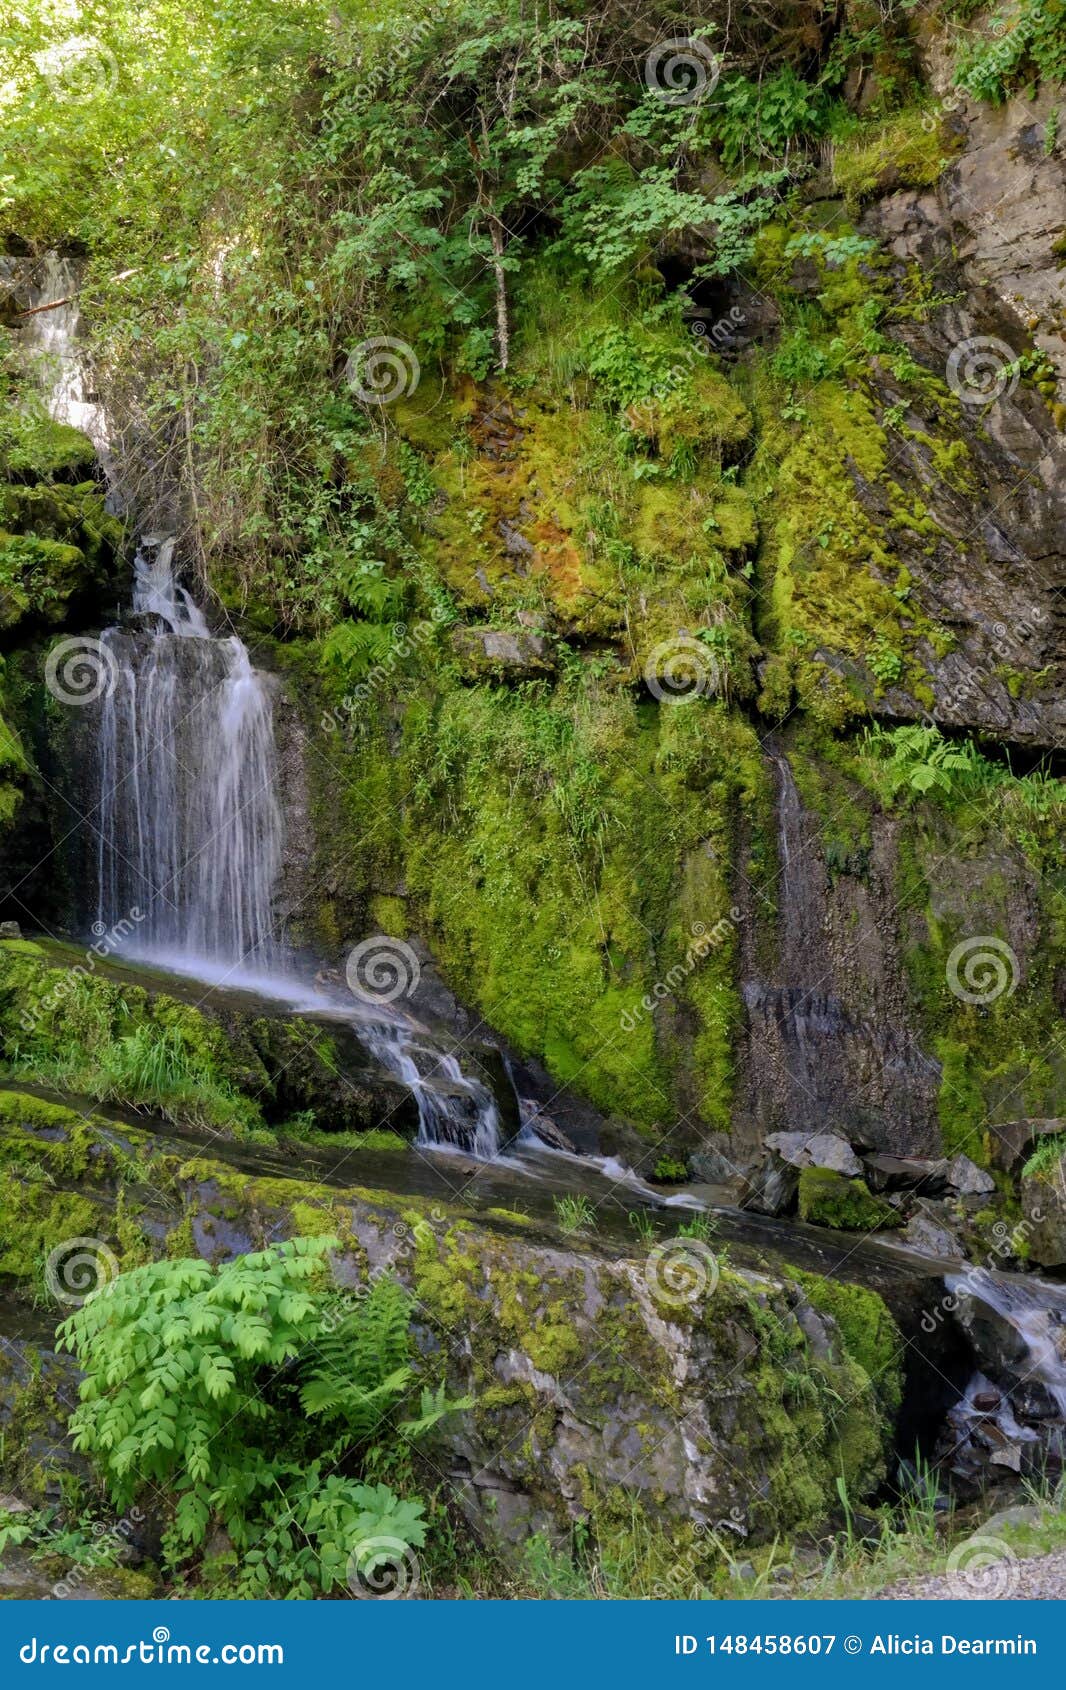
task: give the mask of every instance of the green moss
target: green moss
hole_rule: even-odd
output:
[[[897,1211],[871,1193],[862,1179],[850,1179],[826,1169],[804,1168],[799,1175],[799,1212],[802,1219],[818,1225],[840,1229],[865,1232],[901,1226],[901,1218]]]
[[[773,883],[773,855],[769,787],[753,729],[726,709],[701,698],[643,706],[609,684],[582,679],[554,692],[451,685],[441,679],[408,702],[399,736],[368,716],[346,742],[344,762],[323,765],[321,881],[336,884],[342,871],[351,914],[336,925],[352,933],[369,930],[383,887],[404,885],[405,928],[427,936],[451,986],[524,1053],[543,1058],[559,1079],[573,1081],[598,1105],[653,1132],[662,1119],[693,1107],[706,1125],[728,1126],[732,1098],[734,1034],[743,1014],[735,981],[736,939],[729,861],[743,819],[750,840],[752,880]],[[380,819],[357,853],[348,843],[369,812]],[[335,769],[340,765],[349,777],[338,819]]]
[[[262,1121],[258,1105],[240,1092],[246,1073],[234,1058],[220,1026],[188,1004],[105,978],[97,971],[94,957],[73,953],[68,967],[51,967],[45,957],[20,944],[0,944],[0,1039],[8,1071],[35,1081],[134,1106],[149,1104],[176,1119],[237,1131]]]
[[[861,126],[849,136],[834,143],[832,159],[833,183],[853,206],[876,193],[896,186],[927,187],[935,184],[962,143],[932,109],[912,108],[878,122]]]
[[[817,1310],[832,1317],[847,1356],[863,1370],[877,1394],[886,1415],[894,1418],[902,1401],[903,1377],[903,1341],[898,1327],[880,1295],[871,1289],[835,1279],[798,1270],[790,1270],[790,1277],[800,1284],[807,1298]]]

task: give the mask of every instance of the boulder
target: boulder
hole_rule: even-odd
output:
[[[873,1195],[862,1179],[850,1179],[826,1169],[812,1167],[801,1170],[799,1177],[799,1212],[802,1219],[813,1224],[841,1230],[867,1232],[882,1229],[898,1227],[902,1224],[901,1216],[882,1199]]]
[[[916,1190],[927,1196],[937,1196],[946,1189],[949,1165],[946,1160],[893,1156],[886,1153],[873,1153],[864,1158],[866,1177],[871,1189],[879,1192]]]
[[[634,1511],[666,1536],[735,1519],[756,1542],[830,1513],[842,1460],[850,1494],[871,1494],[884,1476],[890,1436],[884,1405],[898,1388],[897,1333],[889,1354],[894,1390],[870,1384],[869,1331],[879,1321],[896,1331],[879,1298],[814,1277],[805,1285],[721,1263],[701,1239],[661,1239],[652,1252],[627,1257],[592,1240],[562,1245],[538,1234],[527,1217],[496,1210],[479,1216],[435,1198],[374,1192],[333,1181],[279,1177],[274,1160],[257,1173],[255,1147],[233,1147],[229,1162],[214,1144],[190,1161],[187,1142],[54,1109],[49,1120],[9,1121],[0,1140],[2,1163],[40,1191],[40,1202],[61,1203],[41,1164],[62,1165],[75,1130],[79,1152],[98,1146],[81,1223],[117,1257],[199,1253],[213,1260],[230,1259],[296,1233],[329,1232],[341,1240],[332,1260],[339,1285],[355,1290],[380,1271],[396,1275],[415,1295],[415,1341],[429,1381],[445,1380],[450,1396],[473,1396],[474,1406],[441,1427],[434,1457],[482,1538],[499,1553],[522,1552],[534,1531],[567,1542],[577,1519],[609,1531],[620,1506],[630,1533]],[[868,1300],[861,1332],[832,1311],[850,1312],[856,1297]],[[126,1192],[122,1239],[115,1232],[114,1191]],[[137,1205],[149,1201],[166,1180],[167,1203],[156,1211]],[[12,1359],[0,1344],[0,1393]]]
[[[994,1124],[989,1129],[992,1146],[993,1160],[997,1166],[1012,1173],[1025,1159],[1035,1141],[1046,1136],[1066,1135],[1066,1117],[1047,1118],[1023,1118],[1004,1123]]]
[[[981,1196],[988,1195],[995,1191],[996,1187],[994,1178],[975,1164],[971,1159],[964,1155],[958,1155],[951,1162],[947,1172],[947,1181],[951,1188],[960,1196]]]
[[[826,1132],[811,1134],[796,1132],[770,1134],[765,1141],[767,1147],[788,1164],[796,1168],[819,1167],[850,1177],[860,1175],[863,1171],[861,1163],[848,1142],[837,1134]]]
[[[1020,1194],[1031,1259],[1043,1267],[1066,1267],[1066,1182],[1062,1177],[1062,1163],[1020,1180]]]
[[[966,1253],[963,1246],[955,1235],[927,1214],[920,1211],[910,1218],[902,1235],[903,1240],[908,1246],[925,1255],[943,1259],[965,1259]]]

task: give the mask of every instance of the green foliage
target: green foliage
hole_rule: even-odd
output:
[[[1039,770],[1021,777],[1013,775],[1008,767],[985,756],[971,739],[949,740],[936,727],[916,724],[888,729],[880,726],[864,731],[860,752],[878,789],[889,802],[916,795],[934,794],[948,799],[999,791],[1014,809],[1028,810],[1035,819],[1045,819],[1061,811],[1064,798],[1061,783]]]
[[[588,1199],[583,1196],[567,1195],[553,1199],[553,1204],[560,1231],[567,1237],[579,1232],[592,1230],[596,1223],[595,1211]]]
[[[140,987],[116,985],[79,959],[66,968],[49,967],[46,958],[29,945],[9,944],[0,949],[0,1034],[7,1072],[103,1100],[156,1109],[175,1120],[240,1133],[263,1122],[258,1105],[239,1088],[243,1074],[220,1029],[196,1010],[162,994],[150,998]]]
[[[426,1535],[421,1501],[400,1501],[385,1483],[364,1483],[357,1469],[372,1459],[373,1446],[421,1438],[453,1407],[440,1391],[423,1390],[415,1415],[394,1420],[412,1387],[408,1334],[410,1299],[394,1281],[381,1277],[347,1305],[329,1290],[324,1258],[335,1238],[297,1238],[214,1268],[199,1260],[159,1261],[121,1275],[62,1324],[60,1343],[75,1353],[84,1375],[71,1427],[75,1447],[94,1458],[116,1508],[128,1508],[145,1483],[156,1483],[176,1499],[169,1554],[177,1561],[202,1548],[214,1521],[221,1521],[241,1556],[240,1593],[306,1595],[334,1590],[349,1578],[351,1553],[365,1540],[389,1538],[397,1552],[422,1546]],[[369,1579],[376,1569],[369,1562],[356,1570]]]
[[[657,1158],[651,1176],[653,1180],[665,1183],[678,1183],[686,1181],[689,1176],[688,1166],[684,1160],[669,1154],[663,1154]]]
[[[960,55],[955,82],[973,96],[1000,105],[1017,86],[1037,77],[1060,83],[1066,80],[1066,5],[1063,0],[1023,0],[1009,11],[994,12],[985,30]]]
[[[1053,1135],[1041,1138],[1036,1148],[1027,1160],[1022,1170],[1023,1177],[1051,1179],[1057,1172],[1066,1153],[1066,1137]]]

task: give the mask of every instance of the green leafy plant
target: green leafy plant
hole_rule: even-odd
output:
[[[678,1225],[676,1232],[676,1237],[697,1239],[704,1242],[710,1241],[717,1231],[717,1224],[713,1216],[704,1212],[699,1212],[694,1214],[687,1220]]]
[[[127,1508],[147,1481],[174,1496],[174,1520],[166,1548],[174,1563],[202,1548],[214,1521],[224,1527],[241,1558],[240,1593],[308,1595],[337,1588],[351,1573],[351,1555],[368,1539],[388,1539],[398,1556],[421,1547],[425,1539],[424,1505],[419,1498],[400,1500],[387,1484],[362,1482],[372,1455],[380,1466],[382,1445],[405,1445],[423,1436],[453,1407],[441,1390],[423,1389],[414,1415],[402,1416],[414,1385],[408,1345],[409,1297],[393,1279],[377,1278],[358,1295],[342,1301],[330,1287],[325,1257],[336,1239],[296,1238],[215,1268],[200,1260],[161,1261],[124,1273],[62,1324],[59,1343],[76,1354],[84,1375],[71,1425],[74,1446],[96,1462],[116,1508]],[[375,1568],[359,1564],[358,1575],[372,1579]]]

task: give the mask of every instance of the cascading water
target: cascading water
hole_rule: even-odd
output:
[[[254,668],[240,639],[214,639],[202,612],[174,575],[172,538],[144,539],[136,556],[132,615],[128,625],[107,630],[101,639],[110,682],[101,706],[97,741],[100,779],[97,920],[103,928],[128,930],[125,953],[217,984],[248,985],[334,1015],[342,1006],[318,993],[308,996],[274,932],[272,901],[283,852],[283,816],[276,797],[277,769],[270,683]],[[502,1137],[499,1111],[489,1088],[464,1075],[456,1056],[441,1050],[413,1022],[368,1010],[347,1014],[365,1047],[387,1072],[407,1083],[419,1106],[420,1144],[457,1147],[483,1159],[498,1154]]]
[[[1021,1378],[1038,1382],[1056,1405],[1059,1415],[1066,1421],[1066,1289],[1035,1279],[994,1273],[984,1269],[972,1269],[946,1278],[947,1291],[964,1306],[967,1328],[978,1338],[987,1333],[990,1337],[989,1353],[1001,1357]]]
[[[418,1104],[422,1145],[457,1147],[484,1159],[498,1154],[503,1136],[497,1103],[489,1087],[463,1073],[458,1058],[403,1015],[311,989],[301,980],[275,930],[273,902],[285,845],[273,720],[273,683],[253,666],[239,638],[214,636],[201,609],[178,579],[172,536],[144,537],[136,553],[131,614],[99,639],[100,687],[93,726],[98,800],[90,819],[96,835],[94,921],[125,955],[218,985],[249,986],[324,1018],[347,1019],[382,1068],[408,1085]],[[21,345],[45,392],[51,415],[88,433],[107,468],[107,416],[92,394],[76,341],[79,319],[76,276],[69,263],[51,254],[19,288],[25,307]]]
[[[172,539],[145,539],[136,556],[132,623],[104,632],[101,653],[108,672],[97,731],[100,775],[97,920],[107,926],[141,912],[127,949],[153,961],[211,978],[271,973],[282,961],[273,935],[272,898],[282,856],[283,820],[276,793],[276,761],[270,687],[238,638],[213,639],[200,609],[174,579]]]

